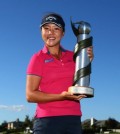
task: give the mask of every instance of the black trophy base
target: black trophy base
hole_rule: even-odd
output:
[[[68,88],[68,92],[69,92],[75,95],[86,95],[87,97],[85,98],[89,98],[94,97],[94,89],[90,87],[80,86],[72,86]]]

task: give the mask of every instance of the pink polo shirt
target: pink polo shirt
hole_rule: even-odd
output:
[[[60,61],[51,56],[45,45],[44,48],[37,53],[33,55],[33,56],[31,59],[27,69],[27,74],[30,74],[39,76],[42,78],[39,87],[40,91],[47,93],[58,94],[59,94],[64,91],[67,91],[70,86],[72,85],[73,81],[73,77],[75,68],[75,64],[73,60],[73,52],[66,50],[64,50],[61,46],[62,54]],[[62,101],[58,101],[43,103],[38,103],[37,105],[36,112],[35,116],[38,118],[40,117],[57,116],[72,115],[76,115],[80,116],[82,115],[80,105],[81,104],[77,101],[73,101],[66,100]]]

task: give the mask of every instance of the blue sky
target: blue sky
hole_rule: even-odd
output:
[[[66,25],[66,32],[64,37],[62,41],[62,45],[67,49],[73,50],[76,43],[76,38],[73,33],[71,28],[70,21],[70,16],[72,16],[73,22],[82,20],[86,21],[90,23],[92,27],[91,34],[94,38],[93,41],[94,51],[95,57],[92,66],[91,82],[90,86],[95,89],[95,97],[90,99],[85,99],[81,100],[82,110],[83,114],[82,119],[83,120],[93,117],[99,120],[106,119],[110,117],[120,121],[120,77],[120,59],[119,61],[120,53],[120,10],[119,6],[120,4],[120,0],[55,0],[0,0],[0,124],[4,121],[13,121],[17,119],[24,120],[25,116],[29,115],[31,119],[34,115],[35,107],[36,105],[32,103],[31,104],[26,101],[25,94],[26,73],[26,69],[29,61],[32,55],[43,47],[43,43],[39,29],[39,27],[42,15],[46,13],[51,11],[56,12],[62,15],[65,21]]]

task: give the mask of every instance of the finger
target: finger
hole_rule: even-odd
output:
[[[80,100],[87,97],[86,95],[79,95],[77,99],[78,100]]]

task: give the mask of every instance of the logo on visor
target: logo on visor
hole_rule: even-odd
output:
[[[51,20],[49,21],[56,20],[56,18],[52,16],[50,16],[45,19],[48,20],[46,21]]]

